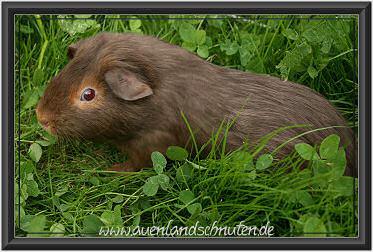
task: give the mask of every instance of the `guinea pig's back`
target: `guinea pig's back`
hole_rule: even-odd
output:
[[[303,133],[315,130],[314,132],[307,133],[295,139],[281,149],[278,155],[283,156],[294,150],[294,144],[301,142],[312,144],[310,145],[320,144],[323,139],[331,134],[336,134],[340,136],[342,145],[347,146],[347,152],[348,166],[346,174],[351,175],[355,166],[356,150],[354,143],[354,133],[347,125],[345,120],[329,101],[313,90],[303,85],[281,80],[275,77],[246,73],[240,73],[235,70],[233,76],[236,76],[230,84],[236,88],[229,88],[235,92],[233,101],[237,118],[237,123],[232,128],[233,141],[231,145],[241,145],[243,141],[237,139],[246,139],[254,143],[261,139],[263,136],[279,128],[284,127],[299,125],[300,127],[291,128],[284,131],[273,138],[269,143],[268,149],[272,150],[281,144],[290,139]]]
[[[236,122],[231,128],[228,141],[228,147],[232,149],[240,147],[245,139],[254,143],[267,134],[282,127],[308,124],[308,128],[300,127],[287,130],[277,136],[270,142],[268,149],[273,149],[280,144],[295,136],[311,130],[336,126],[340,127],[326,129],[303,135],[281,149],[278,155],[282,156],[294,150],[294,143],[305,142],[312,145],[319,144],[327,136],[334,133],[339,135],[344,145],[348,144],[347,155],[350,163],[352,150],[353,133],[351,129],[346,127],[346,122],[336,109],[323,96],[303,85],[294,83],[266,75],[254,74],[218,66],[209,63],[189,53],[176,49],[175,54],[179,52],[179,57],[170,57],[164,59],[163,69],[166,74],[162,76],[163,83],[159,88],[159,98],[157,102],[163,109],[165,118],[169,121],[182,111],[185,115],[192,129],[198,132],[197,137],[203,145],[211,136],[212,131],[216,131],[224,119],[237,117]]]

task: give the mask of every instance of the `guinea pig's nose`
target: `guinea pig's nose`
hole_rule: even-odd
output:
[[[42,120],[39,120],[39,122],[44,128],[48,128],[49,124],[50,123],[46,120],[44,119],[40,119]]]
[[[36,110],[37,119],[40,124],[45,128],[48,128],[49,124],[49,121],[46,115],[40,111],[39,105]]]

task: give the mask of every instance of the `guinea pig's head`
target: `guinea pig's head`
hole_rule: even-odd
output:
[[[71,45],[68,49],[69,62],[56,77],[51,80],[37,106],[36,112],[39,123],[49,132],[63,138],[77,137],[90,139],[99,138],[119,138],[131,135],[132,131],[141,128],[144,119],[151,117],[149,113],[152,100],[154,96],[154,89],[158,83],[157,74],[150,59],[141,54],[136,47],[135,40],[142,39],[135,35],[126,35],[103,33]]]

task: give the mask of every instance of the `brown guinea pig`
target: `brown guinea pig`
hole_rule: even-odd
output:
[[[308,124],[308,128],[292,128],[273,138],[267,146],[267,150],[272,150],[277,146],[290,138],[312,129],[334,126],[346,126],[345,121],[333,106],[322,96],[305,86],[273,77],[249,73],[214,65],[183,49],[149,36],[130,34],[100,33],[70,46],[68,50],[69,62],[48,86],[37,107],[37,117],[42,126],[57,136],[109,141],[128,154],[128,162],[116,166],[117,170],[136,171],[151,164],[150,155],[153,151],[165,152],[169,145],[183,146],[187,144],[190,135],[180,113],[183,112],[196,136],[197,143],[201,145],[208,140],[224,119],[237,118],[228,135],[227,150],[240,147],[245,140],[254,143],[267,134],[281,127],[303,124]],[[351,176],[354,165],[351,160],[353,132],[347,127],[338,127],[303,135],[282,148],[277,153],[280,157],[294,150],[294,144],[300,142],[318,144],[327,136],[334,133],[339,135],[344,145],[349,145],[347,155],[349,162],[346,174]]]

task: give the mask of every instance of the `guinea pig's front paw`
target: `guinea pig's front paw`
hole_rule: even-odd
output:
[[[137,168],[129,163],[117,163],[108,169],[108,171],[125,172],[136,172],[140,170],[141,169]]]

